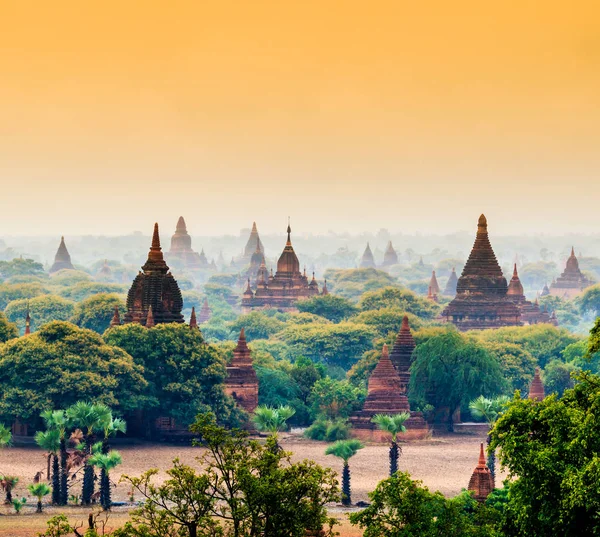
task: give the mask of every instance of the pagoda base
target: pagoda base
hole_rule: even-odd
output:
[[[390,440],[390,434],[379,429],[370,419],[374,416],[368,412],[361,411],[353,415],[349,421],[352,427],[351,434],[354,438],[369,442],[382,443],[388,443]],[[404,424],[407,430],[399,435],[399,440],[419,440],[426,439],[431,437],[431,429],[425,421],[421,412],[411,412],[411,417],[404,422]]]

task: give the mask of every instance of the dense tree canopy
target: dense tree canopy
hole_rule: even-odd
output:
[[[592,312],[596,317],[600,316],[600,285],[596,285],[586,289],[583,295],[580,300],[580,307],[582,312]]]
[[[109,326],[114,313],[115,307],[118,307],[122,316],[126,311],[125,302],[118,295],[112,294],[97,294],[91,296],[76,304],[71,321],[75,324],[83,328],[87,328],[103,334]]]
[[[396,334],[399,332],[402,322],[404,316],[407,315],[411,329],[416,330],[422,327],[423,323],[422,319],[411,313],[407,313],[398,308],[388,308],[384,308],[362,312],[351,319],[351,321],[373,327],[379,336],[386,337],[390,334]]]
[[[113,293],[125,295],[129,286],[110,283],[103,283],[84,281],[80,281],[74,285],[63,289],[59,292],[62,297],[78,302],[79,302],[93,295]]]
[[[62,269],[54,273],[50,277],[50,282],[55,285],[65,286],[66,287],[73,286],[80,282],[92,281],[92,277],[87,273],[83,271],[77,270]]]
[[[9,322],[4,313],[0,312],[0,343],[3,343],[11,339],[18,337],[19,333],[16,324]]]
[[[46,277],[46,273],[42,264],[31,259],[16,258],[10,261],[0,261],[0,278],[7,279],[19,275],[31,275],[35,276]]]
[[[362,311],[375,310],[383,308],[395,308],[404,312],[426,319],[431,319],[436,316],[439,311],[439,307],[434,303],[424,298],[418,296],[411,291],[394,287],[386,287],[380,290],[364,293],[358,305]]]
[[[42,325],[51,321],[65,321],[70,320],[74,312],[75,304],[69,300],[53,295],[42,295],[28,300],[23,299],[13,301],[6,307],[5,312],[8,319],[12,322],[16,323],[22,334],[24,330],[26,313],[29,307],[31,321],[31,327],[32,331],[36,330]]]
[[[248,340],[263,339],[267,339],[272,335],[280,331],[284,328],[284,324],[274,317],[259,311],[255,311],[240,316],[228,325],[235,338],[244,327],[246,336]]]
[[[338,296],[353,300],[357,300],[365,291],[370,291],[383,288],[397,283],[395,279],[386,272],[372,268],[366,268],[364,269],[352,269],[338,270],[328,269],[324,275],[328,283],[329,291]]]
[[[11,301],[25,299],[29,299],[46,294],[49,292],[44,288],[40,282],[31,282],[33,283],[9,284],[5,283],[0,285],[0,309],[4,310]]]
[[[224,422],[232,421],[236,424],[240,414],[233,410],[233,400],[223,393],[223,382],[226,376],[225,363],[216,348],[206,345],[200,331],[190,329],[186,324],[161,324],[149,330],[138,324],[133,323],[112,328],[105,333],[107,343],[122,348],[132,356],[136,364],[143,366],[145,378],[149,384],[147,392],[157,406],[148,412],[148,419],[161,415],[166,415],[176,418],[181,425],[191,424],[198,413],[212,411]]]
[[[317,296],[304,300],[298,302],[297,306],[299,311],[315,314],[337,323],[352,316],[356,312],[356,308],[348,299],[330,294],[323,296]]]
[[[130,411],[144,406],[146,385],[143,375],[143,369],[135,364],[131,356],[121,349],[105,343],[97,333],[79,328],[68,322],[50,322],[28,337],[11,340],[0,348],[0,415],[2,420],[9,421],[19,418],[23,420],[36,420],[42,411],[69,406],[81,399],[103,403],[119,411]]]

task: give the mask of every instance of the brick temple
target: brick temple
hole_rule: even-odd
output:
[[[545,308],[540,308],[537,298],[534,303],[527,300],[524,294],[523,286],[519,279],[517,267],[515,262],[511,280],[508,285],[507,296],[519,309],[521,313],[521,322],[525,325],[542,324],[540,323],[551,324],[557,326],[558,324],[555,314],[549,314]]]
[[[457,284],[457,293],[455,297],[441,314],[442,320],[455,324],[459,330],[484,329],[521,325],[521,313],[518,307],[507,297],[508,285],[496,258],[489,240],[486,217],[482,214],[479,219],[477,233],[474,245]]]
[[[186,224],[183,216],[180,216],[176,225],[175,233],[172,235],[170,249],[167,255],[168,260],[189,269],[196,269],[208,266],[207,258],[202,259],[201,255],[196,252],[192,249],[191,237],[188,233]]]
[[[126,303],[127,311],[124,317],[124,323],[136,322],[146,326],[153,326],[160,323],[183,323],[184,319],[182,314],[183,302],[181,292],[164,259],[160,243],[158,224],[155,224],[151,245],[147,260],[142,269],[135,278],[128,293]]]
[[[481,443],[478,463],[470,479],[467,489],[472,492],[474,497],[478,502],[483,503],[495,487],[494,479],[487,465],[483,445],[483,443]]]
[[[250,235],[244,249],[243,256],[243,260],[249,261],[254,253],[258,250],[264,255],[264,248],[260,239],[259,234],[257,228],[256,222],[253,223]]]
[[[382,266],[387,267],[385,266],[390,266],[398,264],[398,256],[393,246],[391,241],[389,241],[386,249],[384,255]]]
[[[244,328],[242,328],[236,348],[234,350],[234,356],[231,362],[227,367],[227,376],[224,390],[226,394],[231,396],[242,409],[251,414],[258,405],[258,379],[252,363],[251,351],[247,345]]]
[[[296,304],[298,300],[315,296],[319,294],[319,288],[314,276],[310,282],[305,273],[300,273],[300,264],[291,242],[291,228],[288,224],[287,233],[287,241],[283,251],[277,263],[277,271],[274,276],[271,272],[267,277],[266,268],[258,273],[256,285],[256,291],[252,290],[250,279],[247,280],[247,285],[242,297],[242,312],[247,313],[256,309],[275,308],[281,311],[297,311]]]
[[[370,248],[369,242],[367,245],[363,253],[359,266],[359,268],[375,268],[376,266],[373,254]]]
[[[589,279],[580,271],[578,260],[574,252],[574,248],[572,248],[570,256],[567,260],[565,269],[561,275],[552,283],[549,289],[549,294],[551,295],[569,299],[580,295],[588,287],[595,283]]]
[[[528,396],[528,398],[532,400],[539,401],[543,400],[545,396],[544,386],[540,377],[540,370],[536,366],[534,376],[530,385]]]
[[[71,262],[71,258],[66,246],[63,235],[56,253],[54,262],[49,271],[50,274],[54,273],[60,270],[66,269],[75,270]]]
[[[455,297],[456,293],[458,279],[454,266],[446,284],[443,295]]]

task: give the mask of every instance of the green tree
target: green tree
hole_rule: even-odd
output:
[[[26,315],[29,308],[31,320],[31,330],[36,331],[43,325],[52,321],[68,321],[73,315],[75,304],[72,302],[57,296],[51,295],[43,295],[27,300],[23,299],[10,302],[5,310],[5,314],[10,322],[16,323],[21,333],[24,333]]]
[[[42,502],[42,498],[47,495],[51,493],[51,488],[47,484],[43,483],[35,483],[37,484],[32,484],[27,487],[32,496],[37,497],[37,506],[36,513],[42,513],[43,509]]]
[[[397,441],[398,434],[406,432],[405,421],[410,418],[410,413],[406,412],[392,415],[377,414],[370,420],[376,424],[379,429],[390,434],[391,436],[391,445],[389,450],[390,468],[390,476],[393,476],[398,470],[398,460],[401,453],[401,448]]]
[[[13,283],[4,283],[0,284],[0,309],[4,310],[9,303],[16,300],[29,299],[48,294],[48,290],[44,288],[40,282],[31,282],[29,283],[23,283],[19,284]]]
[[[597,461],[600,450],[600,414],[597,407],[600,399],[600,377],[583,372],[574,387],[565,391],[560,399],[552,395],[539,402],[516,397],[497,421],[492,431],[491,449],[499,448],[500,463],[508,470],[511,483],[503,524],[506,535],[526,535],[532,537],[549,537],[559,535],[566,537],[595,535],[599,524],[600,494],[597,484],[600,480],[600,466]]]
[[[340,381],[331,379],[331,377],[325,377],[315,382],[313,386],[308,400],[312,417],[316,419],[320,416],[330,419],[341,418],[347,418],[355,411],[361,408],[364,403],[366,396],[366,392],[364,389],[354,386],[347,381]]]
[[[408,314],[397,308],[382,308],[377,310],[371,310],[362,312],[351,320],[351,321],[373,327],[379,336],[384,338],[391,334],[396,334],[399,332],[404,315],[408,315],[410,326],[414,331],[422,327],[423,321],[418,317],[412,314]]]
[[[379,290],[365,293],[361,298],[359,306],[362,311],[377,310],[384,308],[391,308],[399,310],[403,312],[412,314],[423,319],[432,319],[439,313],[440,307],[425,298],[420,297],[411,291],[405,289],[394,287],[387,287]]]
[[[223,383],[226,377],[226,366],[223,358],[215,347],[206,345],[201,332],[197,330],[190,330],[187,325],[172,324],[161,324],[151,329],[147,329],[139,324],[132,323],[107,330],[104,337],[108,344],[118,346],[132,356],[136,363],[144,369],[144,376],[149,385],[146,394],[156,406],[148,407],[145,416],[147,429],[158,416],[169,416],[175,418],[183,427],[193,423],[196,415],[203,412],[212,411],[225,423],[235,425],[241,422],[242,417],[232,398],[227,396],[223,390]]]
[[[144,408],[147,403],[147,384],[143,376],[143,369],[135,364],[132,358],[123,350],[105,343],[97,333],[79,328],[67,322],[51,322],[28,337],[11,340],[0,347],[0,418],[11,422],[17,419],[34,424],[41,412],[73,404],[80,400],[88,400],[109,405],[113,408],[123,412]]]
[[[504,343],[483,341],[483,344],[490,354],[495,357],[501,366],[504,379],[507,381],[511,394],[515,389],[526,393],[533,378],[536,365],[536,360],[529,351],[525,350],[522,346],[512,343]]]
[[[6,475],[2,475],[0,478],[0,486],[6,495],[5,500],[5,505],[12,505],[13,501],[12,492],[18,483],[20,479],[16,476]]]
[[[0,312],[0,343],[4,343],[11,339],[17,338],[19,335],[18,329],[15,323],[10,323],[7,319],[4,313]]]
[[[561,397],[566,389],[572,388],[575,384],[571,375],[579,369],[572,363],[567,363],[557,360],[551,360],[546,366],[543,372],[543,385],[547,394],[554,393]]]
[[[582,313],[592,312],[596,317],[600,317],[600,285],[595,285],[586,289],[580,300],[580,309]]]
[[[57,286],[70,287],[75,285],[80,282],[87,282],[92,280],[92,277],[84,271],[68,269],[63,269],[51,274],[50,279],[51,283]]]
[[[81,281],[70,287],[66,287],[60,291],[60,295],[65,298],[76,302],[80,302],[96,295],[102,294],[103,295],[121,295],[127,293],[127,286],[118,284],[92,282],[88,281]]]
[[[325,318],[335,323],[338,323],[350,317],[356,312],[356,308],[348,299],[330,294],[323,296],[319,295],[306,300],[302,300],[297,303],[297,309],[301,312],[311,313]]]
[[[439,409],[444,408],[448,409],[448,430],[453,431],[454,427],[453,416],[454,412],[480,394],[493,395],[504,390],[505,384],[499,362],[488,352],[484,346],[455,331],[450,331],[434,337],[415,348],[411,369],[410,388],[411,399],[426,401]]]
[[[258,431],[268,432],[276,439],[279,432],[287,429],[287,422],[295,413],[294,409],[289,406],[284,405],[276,408],[264,406],[258,406],[255,410],[252,420]]]
[[[266,339],[280,331],[284,328],[284,323],[262,312],[256,311],[243,315],[239,316],[236,320],[229,324],[230,330],[237,336],[243,327],[245,331],[246,336],[249,340],[260,339]]]
[[[112,504],[111,493],[111,488],[109,476],[110,472],[115,469],[118,465],[122,463],[122,458],[120,454],[114,450],[109,453],[95,453],[91,455],[88,461],[90,466],[100,468],[101,472],[100,487],[100,503],[104,510],[110,510]]]
[[[343,297],[352,300],[356,300],[366,291],[372,291],[396,284],[396,280],[386,272],[371,268],[365,269],[346,269],[338,270],[328,269],[323,276],[327,279],[329,289],[337,296]]]
[[[102,334],[109,328],[116,307],[118,307],[122,316],[126,311],[125,303],[119,296],[112,294],[95,294],[78,303],[75,307],[71,322],[82,328],[90,329]]]
[[[4,424],[0,423],[0,448],[3,448],[7,446],[11,443],[12,438],[12,434],[10,429],[5,426]]]
[[[19,275],[29,275],[41,277],[46,277],[46,273],[42,264],[31,259],[16,258],[10,261],[0,261],[0,277],[7,279]]]
[[[333,444],[327,447],[326,452],[325,450],[326,455],[332,455],[343,460],[342,485],[342,504],[349,507],[352,503],[351,498],[351,477],[349,465],[349,459],[355,455],[358,451],[364,447],[362,443],[356,439],[351,439],[347,440],[339,440]]]
[[[52,504],[57,506],[60,502],[60,480],[59,459],[58,455],[60,450],[60,432],[56,429],[47,429],[49,430],[36,432],[35,437],[36,443],[44,450],[48,452],[48,456],[52,461]]]

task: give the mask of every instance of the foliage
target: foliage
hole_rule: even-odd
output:
[[[372,372],[375,368],[381,355],[381,351],[376,349],[365,352],[359,361],[355,363],[347,374],[348,381],[355,386],[366,389],[368,385],[368,380]]]
[[[226,423],[237,424],[241,418],[240,412],[235,408],[233,400],[223,392],[223,382],[226,376],[225,362],[216,349],[205,344],[201,332],[197,330],[190,330],[188,326],[176,324],[161,324],[151,329],[147,329],[139,324],[132,323],[110,329],[105,335],[107,343],[122,348],[132,356],[136,364],[144,368],[144,377],[149,385],[146,393],[159,408],[150,408],[146,413],[146,419],[153,420],[160,415],[173,417],[181,424],[186,426],[193,422],[196,415],[201,412],[212,410]]]
[[[511,482],[504,520],[504,528],[507,535],[526,535],[535,537],[595,535],[599,524],[600,494],[597,485],[600,478],[598,455],[600,451],[600,413],[598,407],[600,400],[600,377],[582,372],[574,388],[566,390],[560,399],[552,395],[538,402],[516,397],[497,422],[492,432],[491,449],[500,448],[500,462],[508,469]]]
[[[284,328],[284,324],[280,321],[259,311],[254,311],[248,314],[239,316],[237,319],[229,324],[230,329],[236,337],[244,327],[247,339],[251,341],[257,339],[267,339],[272,335],[280,331]]]
[[[100,492],[100,503],[104,510],[109,510],[112,504],[111,495],[111,487],[109,477],[109,473],[120,464],[122,463],[122,457],[117,451],[111,451],[108,453],[94,453],[88,460],[88,464],[101,469]]]
[[[392,476],[398,471],[398,461],[401,450],[397,442],[397,434],[405,432],[407,430],[404,424],[410,417],[410,412],[403,412],[401,413],[392,415],[378,414],[372,417],[371,421],[376,424],[379,429],[391,435],[391,443],[389,451],[390,467],[390,476]]]
[[[396,334],[399,332],[402,322],[404,316],[407,314],[410,326],[413,330],[417,330],[423,325],[423,321],[415,315],[403,311],[397,308],[386,308],[362,312],[355,317],[351,319],[351,321],[373,327],[379,336],[386,337],[391,333]]]
[[[0,423],[0,448],[1,448],[5,447],[11,443],[12,438],[12,434],[10,428],[6,427],[4,424]]]
[[[60,297],[52,295],[42,295],[29,300],[21,299],[9,303],[5,310],[5,313],[10,322],[16,323],[22,334],[24,331],[26,314],[29,307],[31,321],[31,331],[37,330],[43,325],[52,321],[67,321],[72,317],[75,305],[74,303]]]
[[[590,336],[588,342],[588,348],[586,356],[590,358],[596,353],[600,352],[600,316],[596,320],[594,325],[590,331]]]
[[[90,329],[102,334],[108,329],[114,313],[115,307],[118,307],[122,316],[126,311],[125,303],[119,296],[112,294],[97,294],[89,297],[78,303],[75,307],[71,321],[79,327]]]
[[[438,314],[439,310],[438,306],[425,298],[421,298],[411,291],[405,289],[394,287],[386,287],[382,289],[365,293],[361,298],[359,306],[362,311],[377,310],[384,308],[394,308],[424,319],[432,319]]]
[[[360,357],[364,352],[372,347],[372,340],[375,335],[373,329],[365,325],[353,323],[345,321],[338,324],[328,325],[291,325],[286,328],[277,336],[288,344],[297,357],[302,356],[317,362],[322,362],[332,365],[338,365],[348,370]]]
[[[313,418],[322,417],[330,419],[349,417],[351,413],[361,408],[364,403],[366,396],[366,390],[354,386],[345,380],[339,381],[329,377],[325,377],[316,381],[313,386],[308,401],[310,405],[310,411]]]
[[[294,409],[289,406],[285,405],[277,407],[271,407],[260,405],[255,410],[252,420],[258,431],[267,432],[276,435],[278,432],[286,430],[288,426],[287,422],[295,413]]]
[[[483,345],[497,360],[501,366],[504,379],[507,381],[509,389],[511,393],[519,389],[522,393],[528,390],[530,384],[535,372],[536,360],[529,351],[525,350],[522,346],[512,343],[501,343],[484,341]]]
[[[564,363],[558,360],[551,360],[546,366],[543,372],[543,384],[546,395],[553,393],[556,393],[558,397],[562,397],[564,390],[574,387],[574,381],[571,375],[579,369],[572,363]]]
[[[325,505],[337,499],[336,484],[333,472],[308,461],[293,464],[288,453],[274,448],[274,439],[269,439],[265,445],[249,439],[246,433],[237,430],[229,431],[214,425],[214,420],[203,416],[191,429],[201,437],[207,453],[200,459],[202,473],[175,460],[174,465],[168,472],[168,479],[158,486],[151,482],[159,470],[151,470],[139,478],[124,476],[124,480],[130,483],[144,499],[142,506],[131,513],[133,521],[117,532],[114,537],[150,537],[217,536],[225,534],[234,537],[258,537],[266,535],[283,535],[291,537],[303,537],[306,531],[318,531],[325,525],[334,523],[327,516]],[[332,535],[330,529],[324,536]]]
[[[42,264],[31,259],[16,258],[10,261],[0,261],[0,278],[7,279],[17,275],[30,275],[44,277],[47,275]]]
[[[419,481],[413,481],[407,473],[399,472],[393,476],[380,482],[369,496],[371,504],[364,510],[350,515],[351,524],[360,526],[364,531],[364,537],[486,537],[500,537],[493,524],[486,520],[486,507],[482,507],[466,492],[452,499],[447,499],[439,492],[432,493]]]
[[[127,291],[127,286],[118,284],[92,282],[88,281],[81,281],[70,287],[66,287],[60,291],[60,295],[65,298],[78,302],[99,294],[119,294],[124,295]]]
[[[342,487],[342,504],[345,506],[350,506],[352,502],[351,499],[351,479],[349,467],[349,459],[355,455],[358,451],[364,447],[362,443],[356,439],[351,439],[347,440],[339,440],[327,447],[325,454],[335,456],[343,460]]]
[[[147,385],[143,377],[143,369],[135,364],[132,358],[123,350],[105,343],[97,333],[81,329],[69,323],[56,321],[45,325],[29,337],[12,340],[0,347],[0,417],[12,421],[17,418],[21,420],[31,420],[37,417],[42,411],[69,405],[83,399],[98,401],[124,411],[144,408],[145,399],[142,395]]]
[[[9,340],[18,337],[19,335],[18,329],[15,323],[10,323],[4,314],[5,313],[0,312],[0,343],[4,343]]]
[[[580,299],[580,308],[583,313],[588,312],[592,312],[596,317],[600,317],[600,285],[594,285],[594,286],[587,288],[583,294]]]
[[[66,287],[73,286],[80,282],[84,282],[91,281],[92,277],[84,271],[68,269],[62,269],[50,275],[50,282],[55,285]]]
[[[6,283],[0,284],[0,309],[4,310],[9,303],[15,300],[29,299],[48,294],[48,291],[42,286],[40,282],[34,282],[30,283],[24,283],[18,284],[14,283],[10,284]]]
[[[438,408],[448,408],[448,430],[453,430],[453,412],[480,394],[489,395],[502,392],[506,388],[499,363],[487,350],[484,346],[455,331],[450,331],[434,337],[415,348],[411,369],[410,388],[411,397],[417,400],[424,400]]]
[[[356,300],[366,291],[371,291],[383,288],[392,285],[396,283],[395,279],[386,272],[372,268],[366,268],[364,269],[349,269],[337,270],[329,269],[325,272],[324,276],[328,283],[329,291],[338,296],[352,300]]]
[[[24,497],[20,498],[20,499],[16,498],[12,500],[12,505],[14,509],[16,514],[20,514],[22,508],[26,505],[27,501],[28,500]]]
[[[350,317],[356,312],[356,308],[348,299],[330,294],[323,296],[319,295],[306,300],[302,300],[297,303],[297,309],[301,312],[311,313],[325,318],[335,323],[338,323]]]
[[[42,498],[47,495],[51,493],[51,488],[47,484],[43,483],[36,483],[28,485],[28,489],[31,495],[37,498],[38,502],[37,503],[37,512],[40,513],[42,512]]]
[[[304,436],[310,439],[320,441],[334,442],[338,440],[344,440],[349,438],[350,434],[350,427],[346,420],[340,418],[333,420],[326,419],[321,417],[314,421],[312,425],[306,429]]]

